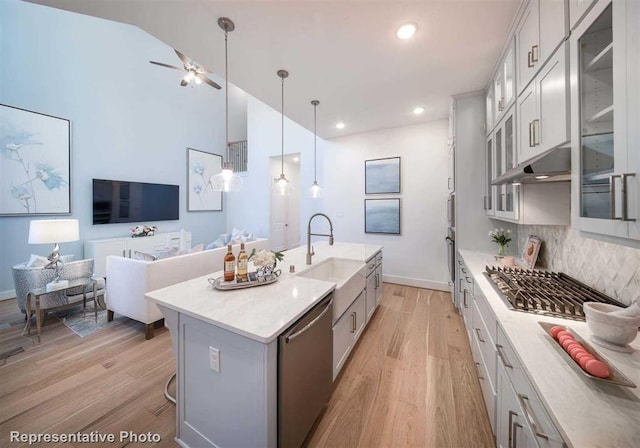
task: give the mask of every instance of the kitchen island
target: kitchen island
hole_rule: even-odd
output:
[[[580,448],[599,447],[635,448],[640,446],[640,336],[631,345],[635,350],[631,353],[621,353],[593,344],[590,338],[591,334],[585,322],[525,313],[511,310],[484,273],[486,266],[497,265],[493,254],[464,250],[459,250],[460,255],[473,280],[474,298],[488,304],[495,319],[498,334],[506,336],[507,342],[513,349],[516,362],[524,367],[526,378],[532,385],[566,445]],[[553,340],[544,331],[538,322],[547,322],[557,325],[568,327],[591,345],[614,366],[639,387],[637,388],[624,387],[590,378],[583,374],[567,361]],[[556,446],[551,439],[538,438],[534,446]],[[499,371],[502,367],[505,359],[497,359]],[[532,419],[543,419],[544,415],[532,414]],[[513,430],[507,427],[505,431],[512,435]],[[500,421],[497,425],[500,434]],[[500,420],[498,413],[495,420]]]
[[[185,447],[226,446],[277,447],[277,418],[278,336],[303,316],[335,289],[336,283],[302,277],[305,271],[330,258],[341,258],[365,262],[373,258],[383,247],[376,245],[340,243],[330,246],[321,242],[314,244],[316,254],[310,267],[305,264],[306,246],[285,252],[285,260],[276,266],[283,271],[278,281],[269,285],[233,291],[217,291],[210,284],[207,279],[220,277],[223,272],[217,272],[165,288],[147,293],[146,298],[158,305],[170,330],[177,367],[177,385],[176,442]],[[295,273],[289,273],[289,265],[294,265]]]

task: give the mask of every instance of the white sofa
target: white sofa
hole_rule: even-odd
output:
[[[145,335],[147,339],[152,339],[154,331],[154,323],[164,317],[155,304],[145,299],[145,293],[212,273],[223,269],[223,260],[227,251],[226,247],[213,249],[152,261],[147,261],[117,256],[108,256],[106,263],[107,276],[106,293],[106,303],[108,311],[108,319],[112,320],[115,313],[126,316],[145,324]],[[248,254],[255,248],[256,250],[269,249],[269,239],[258,239],[244,244]],[[238,255],[240,244],[233,247],[234,254]]]

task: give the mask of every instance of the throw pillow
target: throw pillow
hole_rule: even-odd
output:
[[[201,244],[200,244],[196,246],[191,248],[188,252],[189,253],[194,253],[203,251],[204,245],[202,242]]]
[[[168,258],[175,256],[179,254],[179,249],[177,248],[166,248],[164,249],[155,251],[154,254],[156,258],[154,259],[158,260]]]
[[[147,253],[139,251],[134,251],[133,256],[134,259],[145,261],[154,261],[157,259],[156,256],[150,253]]]
[[[28,267],[42,267],[48,264],[49,262],[47,258],[48,257],[38,256],[40,255],[31,254],[30,258],[26,265]]]

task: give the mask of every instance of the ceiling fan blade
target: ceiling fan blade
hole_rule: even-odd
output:
[[[180,86],[187,86],[189,85],[189,81],[188,83],[185,79],[182,79],[180,83]]]
[[[200,74],[196,75],[199,79],[211,86],[219,90],[221,89],[221,86],[214,82],[210,79],[202,75],[198,75]]]
[[[185,69],[189,69],[187,68],[192,65],[191,61],[184,55],[180,52],[178,50],[174,49],[175,52],[179,58],[183,63],[185,67]]]
[[[201,66],[197,66],[196,71],[200,74],[211,74],[214,73],[210,70],[206,68]]]
[[[161,66],[174,69],[183,71],[184,69],[182,68],[167,64],[153,61],[149,61],[150,63]]]

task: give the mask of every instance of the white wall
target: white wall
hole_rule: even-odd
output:
[[[445,238],[447,226],[446,216],[447,186],[447,144],[448,120],[439,121],[354,135],[328,141],[324,160],[325,211],[333,221],[336,241],[342,241],[380,244],[384,246],[384,281],[447,290],[448,273]],[[401,195],[364,195],[364,160],[401,156]],[[364,234],[364,198],[401,197],[401,235]]]
[[[83,257],[83,240],[128,235],[129,224],[92,225],[92,178],[101,178],[176,184],[180,185],[180,220],[156,222],[161,232],[184,228],[192,231],[194,244],[211,241],[226,229],[225,212],[186,212],[186,147],[221,154],[224,150],[224,92],[203,85],[198,88],[179,87],[180,72],[149,64],[149,59],[174,64],[178,61],[171,48],[136,27],[23,2],[2,0],[0,4],[0,103],[69,119],[72,124],[72,217],[80,220],[80,242],[61,244],[61,252]],[[13,289],[10,266],[28,259],[30,253],[47,254],[51,248],[26,244],[30,217],[0,217],[0,295]]]
[[[250,231],[261,237],[269,238],[270,220],[270,202],[272,179],[270,172],[270,157],[281,155],[281,113],[247,94],[248,173],[244,175],[242,191],[225,194],[225,205],[227,212],[227,227],[229,231],[234,227]],[[313,133],[285,117],[285,131],[284,154],[300,153],[300,207],[298,223],[301,229],[306,229],[306,223],[312,214],[323,210],[323,199],[312,199],[307,196],[307,189],[313,184]],[[326,143],[318,138],[318,159],[323,158],[323,148]],[[319,161],[318,170],[318,180],[322,185],[322,165]],[[274,72],[274,88],[278,88],[279,84]],[[310,114],[313,114],[313,106],[309,105]]]

